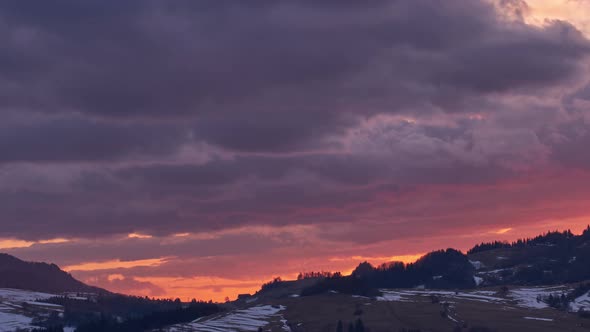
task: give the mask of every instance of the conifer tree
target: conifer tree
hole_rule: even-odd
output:
[[[358,318],[355,325],[355,332],[364,332],[365,330],[364,325],[361,319],[359,318]]]
[[[348,332],[355,332],[355,328],[353,322],[350,322],[348,326]]]

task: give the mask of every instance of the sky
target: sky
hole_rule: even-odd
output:
[[[52,1],[36,2],[0,1],[0,200],[0,250],[27,260],[53,262],[84,282],[127,294],[222,301],[259,288],[260,284],[277,276],[292,280],[300,271],[350,271],[360,262],[412,261],[428,251],[450,247],[465,250],[482,241],[515,239],[557,229],[583,230],[590,222],[590,39],[590,2],[582,0],[424,0],[222,1]]]

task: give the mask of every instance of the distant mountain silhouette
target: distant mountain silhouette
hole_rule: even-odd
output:
[[[518,284],[523,285],[571,283],[590,280],[590,226],[580,235],[574,235],[569,230],[561,232],[556,231],[547,233],[528,239],[521,239],[512,243],[496,241],[477,245],[468,251],[468,256],[471,261],[476,262],[479,267],[478,272],[482,278],[484,285]]]
[[[348,276],[335,275],[322,278],[316,278],[317,282],[304,288],[300,294],[304,296],[334,291],[362,295],[375,295],[380,288],[402,288],[423,287],[437,289],[450,289],[471,288],[479,286],[516,285],[540,285],[573,283],[590,280],[590,226],[580,235],[574,235],[571,231],[549,232],[530,239],[521,239],[511,243],[498,241],[478,244],[465,254],[455,249],[438,250],[428,253],[414,263],[406,264],[399,262],[391,262],[375,267],[367,262],[362,263]]]
[[[87,285],[75,279],[68,273],[60,269],[57,265],[53,264],[34,262],[26,262],[8,254],[0,253],[0,288],[12,288],[51,293],[76,292],[109,293],[108,291],[100,288]]]

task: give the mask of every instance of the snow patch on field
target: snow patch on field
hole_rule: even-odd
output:
[[[481,268],[485,267],[483,263],[479,261],[470,261],[472,260],[469,261],[473,267],[477,270],[481,269]]]
[[[420,296],[422,297],[439,296],[483,302],[493,303],[502,301],[502,299],[497,297],[492,296],[487,292],[458,292],[435,290],[381,290],[383,295],[377,298],[378,301],[389,301],[412,302],[412,297]]]
[[[56,296],[55,294],[36,292],[24,290],[4,288],[6,289],[0,289],[0,332],[6,332],[20,330],[29,330],[36,327],[32,323],[36,311],[24,311],[23,305],[25,305],[43,310],[55,310],[59,311],[63,310],[63,306],[47,303],[39,302]]]
[[[474,281],[476,285],[477,286],[481,285],[483,281],[483,278],[477,276],[473,276]]]
[[[359,295],[350,295],[354,298],[368,299],[370,298],[365,296]]]
[[[382,294],[382,296],[376,297],[377,301],[381,301],[400,302],[413,302],[408,297],[412,295],[410,294],[404,293],[403,291],[383,290],[381,290]]]
[[[508,297],[514,299],[518,304],[518,306],[535,309],[542,309],[548,307],[547,303],[540,300],[539,297],[557,293],[565,292],[568,290],[563,286],[554,286],[552,287],[544,287],[524,288],[514,289],[509,291]]]
[[[590,308],[590,292],[587,292],[587,293],[577,298],[573,301],[570,304],[570,310],[576,312],[580,310],[589,310]]]
[[[510,271],[513,269],[507,268],[505,269],[498,269],[487,271],[482,271],[476,272],[481,275],[484,274],[498,274],[504,271]]]
[[[287,320],[283,318],[280,321],[282,324],[281,328],[285,331],[287,332],[291,332],[291,329],[287,323]]]
[[[269,324],[269,320],[273,318],[278,317],[284,331],[291,331],[286,320],[279,313],[286,308],[283,306],[261,305],[245,309],[236,310],[229,313],[217,316],[204,320],[197,320],[187,324],[180,324],[172,326],[167,329],[168,332],[198,331],[209,332],[242,332],[255,331]]]
[[[52,294],[16,289],[5,288],[0,290],[0,301],[21,302],[32,302],[38,300],[42,300],[57,296],[58,295]]]
[[[43,307],[59,309],[63,309],[63,306],[56,304],[48,303],[33,301],[27,301],[24,303],[28,303],[26,304],[30,305]]]
[[[23,315],[4,312],[0,312],[0,331],[5,332],[10,332],[15,331],[19,329],[27,329],[32,328],[32,318]]]
[[[555,321],[552,319],[548,318],[532,317],[527,316],[523,317],[524,319],[531,320],[545,321],[550,322]]]
[[[464,291],[458,292],[438,290],[416,290],[412,289],[404,290],[395,290],[381,289],[383,295],[377,298],[378,301],[388,301],[409,302],[416,301],[418,297],[440,296],[449,299],[457,299],[481,302],[494,303],[501,303],[507,305],[514,305],[525,308],[538,309],[548,308],[548,305],[539,298],[553,294],[560,294],[568,291],[567,286],[553,286],[551,287],[539,287],[517,288],[510,290],[505,298],[501,296],[495,291],[478,290],[472,291]],[[572,305],[572,310],[578,310],[581,306],[585,306],[590,309],[590,294],[587,294],[575,300]]]

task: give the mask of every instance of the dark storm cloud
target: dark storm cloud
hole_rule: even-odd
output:
[[[345,116],[328,111],[324,112],[319,111],[315,113],[303,112],[282,112],[274,108],[264,111],[234,112],[229,120],[225,114],[206,117],[200,119],[194,129],[194,135],[212,144],[236,151],[263,152],[299,151],[309,149],[321,150],[338,147],[338,143],[330,140],[330,135],[344,134],[346,128],[353,126],[358,122],[358,118],[351,115]]]
[[[134,158],[138,156],[151,155],[163,156],[171,154],[187,141],[189,132],[177,126],[112,123],[90,120],[82,118],[58,118],[46,121],[32,121],[32,123],[20,123],[16,124],[6,123],[0,124],[0,162],[16,162],[20,161],[35,162],[99,161]]]
[[[587,84],[573,93],[566,97],[564,101],[565,101],[570,107],[572,102],[573,102],[577,99],[584,101],[590,101],[590,84]]]
[[[492,5],[483,2],[454,0],[444,2],[422,1],[377,1],[361,6],[355,2],[311,1],[266,1],[254,4],[220,1],[162,3],[149,1],[131,1],[122,5],[113,1],[89,2],[61,1],[35,6],[21,2],[10,1],[0,5],[0,22],[7,45],[0,52],[0,82],[1,106],[43,112],[73,111],[104,117],[144,117],[166,119],[191,116],[195,119],[196,137],[225,148],[243,151],[288,151],[333,146],[326,138],[340,133],[357,122],[359,116],[387,112],[398,112],[411,105],[435,104],[447,111],[460,111],[460,100],[488,93],[549,86],[574,76],[582,58],[588,51],[588,43],[575,28],[565,22],[554,22],[544,28],[531,27],[520,22],[507,23],[499,18]]]
[[[590,126],[579,122],[577,123],[569,123],[564,126],[560,136],[553,143],[552,150],[554,159],[563,165],[569,168],[574,168],[586,170],[590,170],[590,153],[588,153],[588,148],[590,145]]]
[[[251,224],[282,225],[320,221],[338,222],[347,216],[332,212],[346,209],[351,222],[362,217],[355,205],[372,204],[381,195],[402,195],[424,185],[487,185],[510,180],[554,158],[566,162],[581,146],[559,146],[562,156],[552,151],[558,147],[528,120],[550,112],[496,106],[490,99],[542,98],[551,90],[579,78],[590,44],[570,23],[555,21],[538,28],[519,21],[505,21],[488,2],[467,0],[433,1],[358,1],[266,1],[250,3],[223,1],[183,1],[168,3],[149,1],[55,1],[33,6],[21,1],[0,2],[0,36],[6,41],[0,52],[0,115],[3,121],[0,130],[0,210],[7,220],[0,230],[0,235],[37,239],[50,236],[86,236],[128,233],[139,230],[154,234],[221,229]],[[182,148],[192,148],[202,143],[220,155],[194,163],[181,158]],[[71,175],[64,169],[49,169],[47,164],[85,168]],[[22,163],[38,165],[39,169],[18,169]],[[549,116],[539,127],[554,127]],[[481,121],[469,119],[468,114],[483,115]],[[583,135],[563,142],[583,142]],[[418,123],[401,119],[393,116],[417,118]],[[518,118],[504,115],[514,113],[525,114]],[[505,101],[516,108],[519,101]],[[511,118],[504,122],[494,116]]]
[[[312,154],[299,156],[245,156],[228,159],[217,159],[201,165],[188,164],[180,165],[169,165],[155,164],[147,166],[125,168],[116,172],[117,178],[130,180],[142,185],[156,185],[156,188],[171,186],[201,186],[224,185],[235,183],[239,180],[251,178],[263,181],[278,181],[291,174],[296,176],[303,172],[330,181],[343,184],[368,184],[386,174],[388,167],[379,162],[379,158],[368,156],[360,156],[341,154]]]
[[[283,234],[279,233],[273,237],[268,237],[262,234],[242,232],[242,234],[226,234],[217,238],[205,239],[193,239],[173,238],[162,244],[161,239],[154,238],[150,239],[108,238],[97,241],[86,240],[81,242],[73,242],[57,244],[36,244],[27,248],[12,249],[10,252],[20,257],[50,261],[52,257],[60,257],[60,265],[74,265],[80,263],[81,256],[86,261],[103,261],[111,257],[116,257],[124,261],[142,260],[157,257],[175,257],[180,259],[199,258],[204,259],[208,257],[230,255],[234,253],[236,248],[227,244],[232,243],[239,247],[242,255],[263,254],[277,247],[290,245],[301,244],[293,240],[287,231]]]
[[[49,180],[38,180],[29,185],[0,191],[0,209],[14,221],[2,228],[0,235],[39,239],[67,236],[81,237],[138,232],[163,235],[188,231],[194,232],[216,230],[247,225],[266,225],[312,224],[316,222],[339,222],[356,216],[361,210],[354,211],[355,206],[372,203],[380,194],[404,196],[416,185],[443,184],[491,184],[498,180],[515,177],[519,172],[497,167],[472,165],[457,161],[455,156],[444,151],[432,152],[429,157],[446,166],[429,165],[421,161],[416,164],[411,160],[399,161],[410,157],[400,152],[403,148],[398,150],[383,151],[383,155],[365,154],[310,155],[287,157],[272,157],[258,156],[240,157],[229,160],[215,160],[199,165],[192,164],[135,166],[74,174],[70,182],[61,185],[61,191]],[[28,176],[44,177],[34,173]],[[307,209],[305,213],[300,212],[301,207]]]

